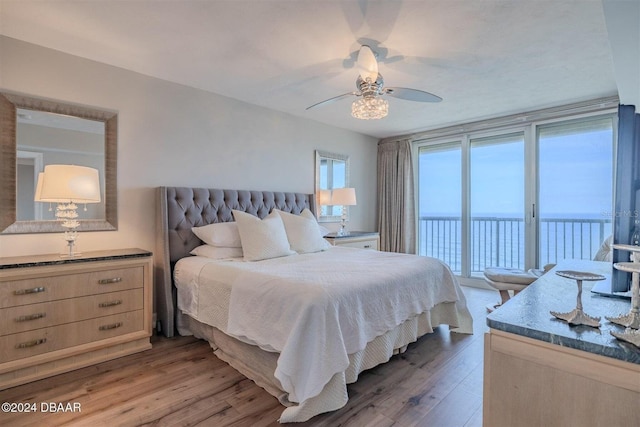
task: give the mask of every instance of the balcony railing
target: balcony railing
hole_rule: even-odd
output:
[[[472,238],[470,242],[471,250],[470,270],[472,274],[481,273],[486,267],[493,266],[523,269],[525,256],[524,220],[520,218],[482,217],[472,217],[470,225]],[[540,220],[539,239],[539,262],[541,266],[564,259],[592,259],[605,238],[611,234],[611,219],[562,219],[548,218]],[[438,258],[448,264],[454,272],[460,273],[462,269],[461,218],[446,216],[422,216],[419,220],[419,254]]]

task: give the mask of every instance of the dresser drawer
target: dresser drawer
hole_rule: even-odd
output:
[[[93,318],[143,309],[144,303],[144,295],[142,287],[131,290],[94,295],[70,299],[58,300],[50,302],[33,304],[0,309],[0,336],[8,335],[37,329],[85,320]]]
[[[143,287],[144,270],[142,266],[128,268],[112,269],[106,269],[73,274],[50,275],[45,277],[36,277],[28,279],[12,280],[2,282],[0,288],[0,308],[4,308],[76,297],[117,291]]]
[[[93,319],[4,336],[0,337],[0,363],[24,358],[104,339],[144,330],[143,319],[143,310],[136,311],[101,317]]]
[[[346,247],[350,247],[362,249],[370,249],[377,250],[377,239],[372,239],[370,240],[360,240],[348,241],[337,243],[337,245]]]
[[[361,249],[379,250],[379,233],[366,233],[356,232],[351,235],[343,236],[332,236],[330,235],[325,238],[328,242],[335,246],[351,247]]]

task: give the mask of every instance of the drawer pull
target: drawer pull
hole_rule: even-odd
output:
[[[98,328],[102,331],[114,329],[118,328],[122,326],[122,322],[119,322],[115,323],[107,325],[103,325]]]
[[[364,249],[368,249],[371,248],[371,245],[364,245]]]
[[[115,306],[122,304],[122,301],[120,300],[113,300],[115,301],[104,302],[99,304],[99,307],[102,308],[110,307]]]
[[[40,338],[42,339],[38,339],[26,342],[20,343],[15,346],[16,349],[20,349],[33,347],[47,342],[47,338]]]
[[[122,278],[120,277],[117,277],[113,278],[105,279],[101,279],[97,282],[100,284],[110,284],[117,283],[122,281]]]
[[[15,295],[21,295],[38,293],[43,292],[45,291],[45,287],[35,287],[35,288],[16,290],[14,292]]]
[[[46,317],[46,313],[36,313],[30,315],[20,316],[15,319],[16,322],[22,322],[27,321],[40,319]]]

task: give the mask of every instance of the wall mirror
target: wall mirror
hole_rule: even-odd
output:
[[[56,232],[64,231],[54,216],[55,205],[50,212],[48,204],[33,201],[38,174],[49,164],[71,164],[92,167],[99,171],[102,203],[87,205],[87,211],[81,210],[79,230],[86,231],[117,230],[117,113],[49,100],[2,92],[0,96],[0,218],[0,233],[5,234]]]
[[[323,196],[323,190],[330,190],[336,188],[342,188],[349,187],[349,156],[316,150],[315,155],[315,177],[316,175],[315,189],[317,213],[318,222],[341,222],[342,206],[335,206],[327,204]],[[347,207],[346,213],[348,221],[349,212]]]

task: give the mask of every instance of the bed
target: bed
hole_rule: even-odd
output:
[[[158,247],[156,252],[155,303],[159,330],[167,336],[192,334],[208,341],[216,355],[276,397],[285,406],[279,422],[303,422],[318,414],[339,409],[348,401],[346,385],[356,381],[359,373],[386,361],[437,326],[447,324],[453,332],[472,333],[472,322],[463,293],[448,266],[432,258],[340,247],[309,245],[312,239],[294,242],[290,239],[296,230],[290,225],[317,223],[302,218],[314,211],[314,198],[311,194],[174,187],[159,187],[158,192]],[[210,248],[191,229],[207,230],[210,224],[227,229],[235,218],[242,235],[244,257],[254,256],[246,231],[256,236],[265,223],[280,226],[277,217],[285,225],[290,244],[286,256],[273,256],[253,261],[244,261],[235,254],[222,257],[192,256],[191,251]]]

